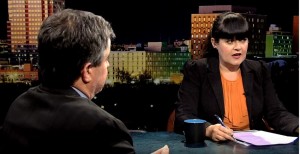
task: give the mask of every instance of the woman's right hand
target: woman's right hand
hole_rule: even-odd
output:
[[[224,127],[220,124],[213,124],[215,125],[211,125],[206,128],[206,137],[208,137],[212,139],[214,141],[219,141],[234,140],[233,135],[233,130],[228,127]]]

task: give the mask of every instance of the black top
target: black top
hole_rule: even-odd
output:
[[[71,88],[65,89],[50,89],[42,86],[38,86],[30,89],[18,97],[12,104],[8,112],[3,125],[3,133],[5,146],[1,149],[10,152],[14,151],[40,153],[64,152],[105,153],[135,153],[133,146],[132,139],[129,132],[124,123],[99,107],[91,101],[85,98],[80,97],[78,93]]]

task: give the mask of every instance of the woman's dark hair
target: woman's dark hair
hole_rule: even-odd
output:
[[[214,38],[216,42],[219,42],[219,39],[244,40],[242,39],[249,38],[250,33],[249,32],[249,28],[247,20],[241,14],[232,12],[227,12],[221,14],[217,16],[213,23],[211,31],[209,33],[205,43],[204,52],[204,57],[215,56],[219,55],[218,54],[217,50],[212,46],[211,42],[211,38]]]

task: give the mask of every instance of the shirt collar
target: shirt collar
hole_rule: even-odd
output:
[[[78,89],[72,86],[71,86],[81,97],[89,99],[88,98],[83,92],[82,92]]]

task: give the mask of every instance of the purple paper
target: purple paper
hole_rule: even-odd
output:
[[[234,132],[234,137],[238,140],[249,143],[253,145],[260,146],[268,145],[283,144],[287,144],[291,143],[297,139],[297,137],[294,137],[282,135],[264,131],[237,131],[239,132]]]

